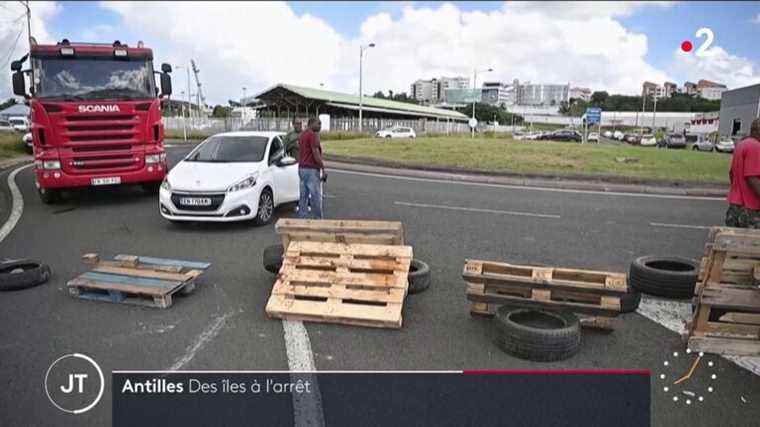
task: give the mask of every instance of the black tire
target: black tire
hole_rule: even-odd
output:
[[[38,188],[37,190],[39,197],[43,204],[53,204],[57,202],[60,198],[60,194],[59,190],[51,189]]]
[[[275,209],[273,195],[272,191],[268,188],[265,188],[261,193],[259,201],[258,208],[256,216],[254,220],[257,225],[264,225],[269,224],[274,216],[274,211]]]
[[[423,292],[430,286],[431,280],[430,268],[426,263],[417,259],[412,259],[408,276],[408,280],[409,284],[408,289],[408,294],[415,294]]]
[[[687,299],[693,296],[698,273],[698,267],[696,263],[689,259],[678,257],[643,256],[636,259],[631,263],[629,273],[629,283],[631,287],[643,293],[667,298],[682,299]]]
[[[283,245],[273,245],[265,248],[263,255],[263,263],[265,270],[273,274],[278,274],[280,269],[282,265],[284,252]]]
[[[631,292],[625,294],[620,297],[621,313],[626,313],[635,312],[640,304],[641,298],[641,292]]]
[[[563,360],[571,357],[577,353],[580,347],[581,337],[580,322],[577,316],[569,312],[553,311],[502,306],[497,311],[494,320],[496,327],[496,343],[503,351],[518,358],[535,361],[547,362]],[[535,327],[525,323],[529,317],[538,318],[553,324],[549,327]]]
[[[15,260],[0,262],[0,291],[7,291],[18,290],[33,287],[45,283],[51,275],[50,267],[37,261],[26,259]]]

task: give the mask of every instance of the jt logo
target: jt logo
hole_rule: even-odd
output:
[[[69,374],[69,382],[67,387],[63,386],[60,386],[60,390],[64,393],[69,394],[74,390],[74,384],[76,378],[78,385],[77,389],[77,393],[83,393],[84,387],[84,380],[89,376],[86,374]]]

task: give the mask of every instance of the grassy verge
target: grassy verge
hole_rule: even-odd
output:
[[[331,155],[368,158],[399,162],[404,164],[462,168],[494,172],[536,173],[547,174],[625,177],[658,181],[721,184],[728,182],[728,173],[731,156],[722,154],[695,152],[688,150],[666,150],[649,147],[637,147],[624,145],[584,144],[544,141],[517,141],[506,138],[439,137],[435,138],[418,138],[414,140],[389,140],[367,139],[344,141],[327,141],[323,143],[326,154]],[[620,162],[616,159],[623,158],[636,159],[632,162]]]
[[[15,157],[27,154],[22,139],[22,134],[14,133],[0,133],[0,159],[3,159]]]

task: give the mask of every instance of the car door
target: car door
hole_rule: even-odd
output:
[[[299,196],[299,189],[298,166],[296,161],[286,165],[282,165],[281,161],[285,157],[285,152],[284,145],[280,136],[274,136],[270,144],[268,159],[268,168],[271,173],[273,181],[275,197],[275,203],[279,204],[297,200]]]

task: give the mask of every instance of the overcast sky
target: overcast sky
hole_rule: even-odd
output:
[[[155,63],[185,64],[195,58],[209,104],[223,103],[241,96],[244,85],[251,96],[278,82],[295,84],[358,93],[358,58],[360,44],[377,43],[364,59],[365,94],[380,90],[407,91],[415,79],[459,75],[472,76],[472,69],[494,68],[477,79],[565,83],[613,93],[638,94],[643,80],[658,82],[710,79],[735,87],[760,83],[760,2],[652,2],[590,3],[574,2],[273,2],[269,3],[219,2],[32,2],[32,33],[40,43],[67,38],[73,41],[112,42],[115,38],[134,46],[139,39],[154,50]],[[0,4],[0,64],[7,76],[0,80],[0,100],[10,96],[9,60],[22,56],[26,50],[24,8],[19,2],[4,2]],[[690,40],[697,49],[704,41],[694,35],[700,27],[710,27],[716,37],[703,57],[680,51],[681,41]],[[174,72],[175,92],[186,86],[184,69]]]

